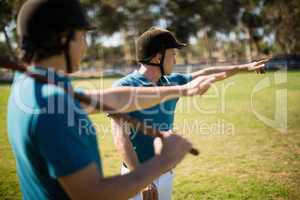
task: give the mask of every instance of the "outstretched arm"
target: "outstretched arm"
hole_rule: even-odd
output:
[[[116,113],[131,112],[137,110],[145,109],[158,104],[161,102],[182,96],[186,96],[201,95],[207,91],[213,82],[222,80],[227,77],[227,73],[219,73],[206,76],[203,76],[196,78],[192,81],[184,85],[178,86],[152,87],[118,87],[106,90],[100,92],[97,90],[84,92],[89,97],[95,102],[93,103],[100,102],[104,103]],[[91,111],[95,112],[95,109],[92,109],[94,105],[87,105],[92,108],[87,110],[90,112]]]
[[[192,77],[193,79],[198,77],[212,74],[217,73],[226,72],[226,73],[228,77],[236,74],[242,72],[252,72],[263,73],[264,71],[264,66],[268,59],[263,59],[261,60],[245,64],[239,65],[224,66],[212,67],[206,68],[193,73],[192,72]]]

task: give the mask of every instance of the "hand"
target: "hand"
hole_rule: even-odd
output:
[[[159,157],[160,157],[162,165],[165,170],[163,171],[167,171],[175,167],[184,157],[191,149],[192,147],[191,143],[182,137],[176,134],[168,132],[167,132],[163,134],[163,138],[159,138],[159,137],[155,138],[154,142],[154,146],[155,154]]]
[[[239,70],[243,72],[252,72],[254,71],[259,74],[265,73],[265,65],[269,60],[269,58],[263,58],[265,59],[261,59],[257,61],[242,65],[239,66]]]
[[[154,183],[152,183],[149,185],[141,191],[142,193],[142,199],[145,200],[158,200],[158,192],[157,188]]]
[[[217,81],[224,80],[227,76],[226,72],[220,72],[222,73],[217,73],[209,75],[201,76],[200,76],[196,78],[190,82],[182,86],[184,89],[184,95],[186,96],[201,95],[205,93],[210,87],[212,83]]]

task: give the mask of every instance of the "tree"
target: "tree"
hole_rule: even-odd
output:
[[[21,5],[23,4],[24,0],[0,0],[0,30],[3,34],[5,38],[5,42],[7,46],[7,50],[8,50],[11,57],[15,57],[15,51],[12,46],[12,41],[14,41],[17,39],[15,38],[10,38],[9,34],[6,29],[7,27],[8,26],[16,20],[18,11]],[[12,34],[15,35],[16,35],[16,33]],[[16,32],[16,30],[13,31]]]
[[[197,33],[199,29],[200,20],[200,15],[196,11],[198,7],[199,1],[195,0],[186,1],[182,0],[168,0],[162,9],[162,19],[166,21],[167,27],[167,29],[174,33],[177,38],[182,42],[188,43],[191,36],[195,36]],[[184,61],[187,65],[188,61],[186,48],[179,52],[181,53],[184,59]]]
[[[126,60],[130,63],[134,62],[135,59],[133,55],[135,54],[135,38],[147,29],[154,25],[155,21],[157,21],[159,14],[160,0],[132,0],[128,1],[114,0],[106,1],[86,0],[81,2],[85,4],[89,14],[99,29],[98,35],[111,35],[114,33],[119,32],[123,34],[125,60]]]
[[[300,0],[266,0],[264,3],[263,11],[265,19],[266,26],[265,27],[266,30],[270,35],[275,34],[275,41],[281,48],[284,53],[300,53]]]

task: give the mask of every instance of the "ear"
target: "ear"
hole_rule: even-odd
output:
[[[61,34],[61,38],[60,41],[61,39],[61,44],[64,45],[65,45],[68,39],[68,37],[70,37],[69,33],[70,35],[71,33],[71,37],[70,41],[71,41],[76,38],[77,32],[78,31],[73,31],[75,32],[65,32]]]
[[[62,36],[61,39],[61,44],[65,45],[66,44],[66,40],[67,40],[65,36]]]
[[[162,56],[160,55],[162,54],[158,53],[151,59],[152,64],[153,63],[159,64]]]

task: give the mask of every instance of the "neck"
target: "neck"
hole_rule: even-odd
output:
[[[65,56],[52,56],[52,57],[45,59],[37,61],[33,61],[32,64],[32,65],[37,66],[44,68],[50,68],[61,73],[66,74],[66,63],[64,57]]]
[[[139,68],[138,72],[144,76],[144,77],[150,81],[155,84],[157,84],[157,83],[161,77],[161,73],[160,68],[155,66],[155,67],[148,65],[141,64],[140,68]]]

